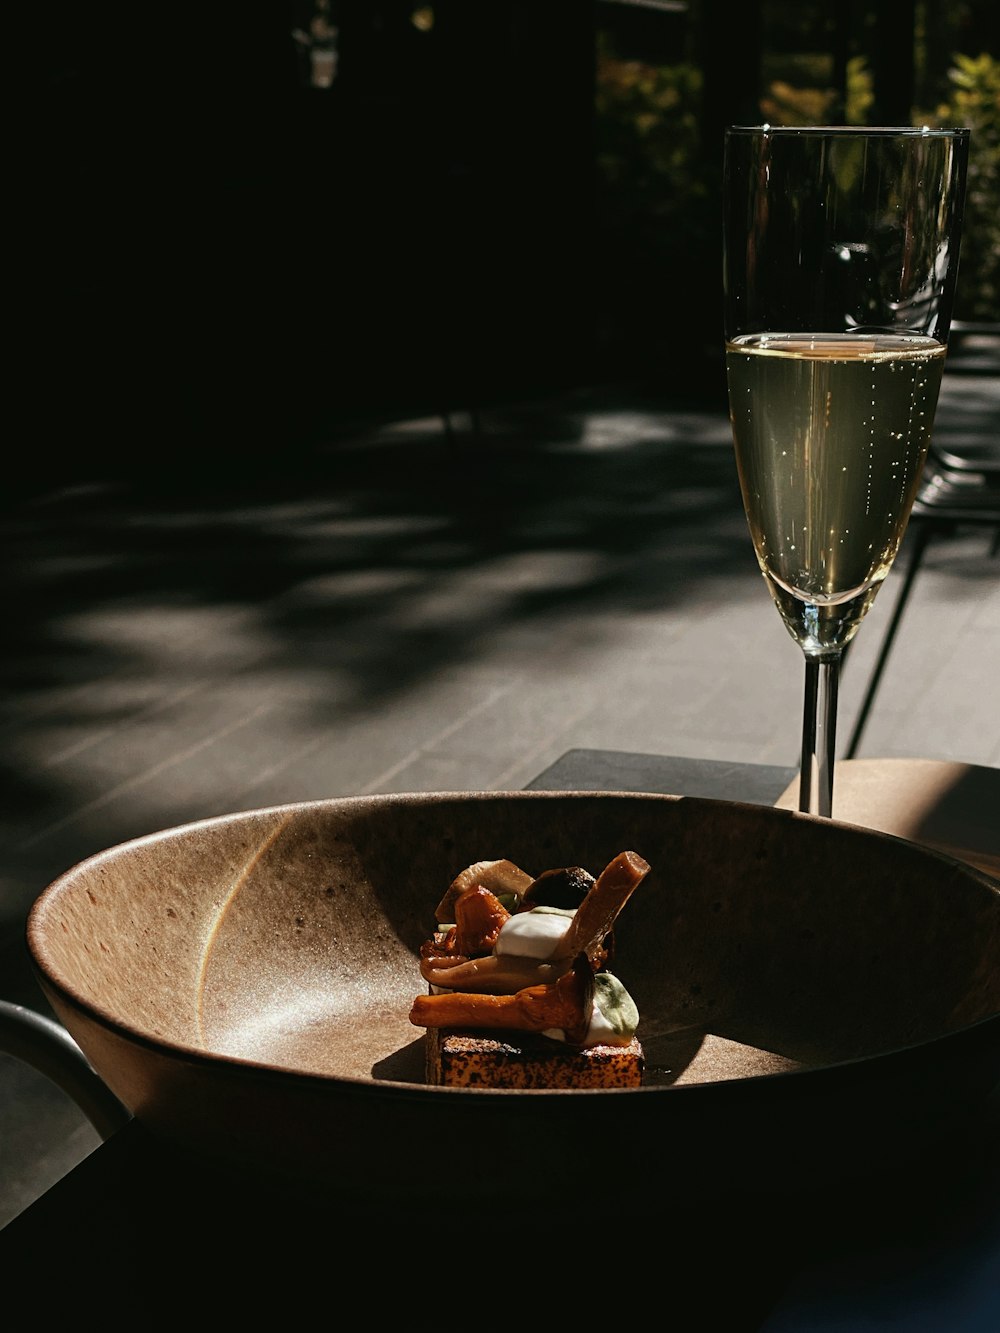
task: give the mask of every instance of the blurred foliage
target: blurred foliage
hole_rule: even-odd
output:
[[[667,226],[676,235],[698,227],[694,203],[705,196],[705,181],[700,172],[701,151],[698,121],[702,80],[701,71],[691,64],[659,66],[617,57],[603,33],[598,35],[597,49],[596,116],[596,161],[603,188],[602,198],[613,203],[615,225],[631,229],[636,226],[655,233]]]
[[[971,131],[966,209],[956,296],[955,318],[963,321],[994,323],[1000,321],[1000,61],[985,53],[978,56],[956,54],[948,74],[949,94],[932,112],[917,112],[916,122],[940,126],[969,127]]]
[[[836,90],[830,86],[830,60],[811,55],[787,58],[781,65],[782,74],[769,80],[760,102],[762,118],[777,124],[790,125],[823,124],[832,116],[837,96]],[[844,123],[864,125],[873,97],[871,75],[864,57],[854,56],[847,63],[846,111]]]
[[[715,266],[720,224],[717,204],[700,139],[702,72],[693,62],[661,65],[619,56],[607,34],[597,34],[595,134],[599,255],[595,257],[595,308],[604,364],[618,356],[628,374],[660,364],[671,329],[685,328],[690,339],[694,317],[706,307],[705,276]],[[687,310],[685,319],[670,318],[668,311]]]
[[[958,53],[952,57],[942,100],[931,110],[915,107],[910,123],[971,128],[967,199],[961,258],[956,295],[955,318],[969,322],[996,323],[1000,318],[1000,62],[987,53],[974,56]],[[823,124],[835,100],[834,90],[824,86],[829,62],[822,56],[790,54],[766,62],[779,77],[771,77],[761,101],[762,117],[780,125]],[[871,71],[864,56],[851,57],[847,69],[847,124],[864,125],[873,99]]]
[[[690,49],[679,50],[677,61],[665,65],[617,53],[612,36],[599,30],[597,45],[596,117],[597,203],[609,326],[625,315],[634,347],[662,339],[666,302],[686,299],[692,284],[712,275],[719,238],[716,192],[700,139],[702,72]],[[936,47],[933,61],[948,74],[924,84],[943,99],[933,108],[915,108],[911,124],[967,126],[972,129],[967,204],[955,317],[963,321],[994,323],[1000,318],[1000,62],[991,55],[952,54],[947,61]],[[816,44],[823,34],[801,6],[781,5],[785,21],[791,25],[782,41],[764,41],[760,117],[781,124],[823,123],[837,112],[832,56]],[[866,54],[856,54],[847,59],[844,122],[865,125],[874,100],[872,72]],[[939,36],[948,41],[969,37],[958,21],[967,18],[968,5],[942,8]],[[928,34],[918,28],[919,68],[929,63]]]
[[[846,120],[848,124],[863,125],[867,123],[868,111],[874,100],[871,75],[864,57],[856,56],[849,60],[847,66],[847,109]]]

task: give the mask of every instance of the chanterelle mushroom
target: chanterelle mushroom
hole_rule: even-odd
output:
[[[594,977],[606,960],[605,942],[620,911],[651,868],[634,850],[618,854],[593,882],[575,910],[541,906],[509,915],[494,893],[482,885],[480,876],[501,864],[507,884],[524,873],[509,862],[479,862],[456,878],[438,909],[439,920],[443,906],[456,923],[422,946],[420,972],[434,993],[415,998],[409,1018],[415,1025],[428,1027],[501,1028],[530,1031],[563,1030],[569,1043],[584,1042],[594,1011]],[[532,917],[528,947],[505,948],[505,930],[514,933]],[[601,977],[632,1003],[619,982],[608,974]],[[476,944],[491,942],[491,952],[471,953]],[[538,883],[525,875],[526,884]]]

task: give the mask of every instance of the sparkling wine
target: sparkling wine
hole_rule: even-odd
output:
[[[749,527],[760,567],[787,629],[808,653],[819,656],[841,650],[852,638],[893,563],[902,539],[926,454],[943,371],[945,347],[931,337],[888,334],[749,334],[726,343],[729,401],[738,470]]]

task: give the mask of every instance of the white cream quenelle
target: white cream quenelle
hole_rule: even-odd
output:
[[[500,931],[493,951],[499,955],[513,955],[543,960],[551,958],[565,935],[569,924],[575,914],[573,910],[539,906],[528,911],[515,914],[506,921]]]
[[[420,949],[420,972],[429,992],[414,998],[409,1017],[416,1026],[453,1032],[503,1031],[542,1034],[579,1051],[613,1046],[631,1050],[638,1041],[639,1010],[620,981],[606,969],[611,931],[620,911],[651,868],[638,852],[624,850],[612,859],[596,878],[579,866],[558,868],[533,879],[511,862],[476,862],[456,877],[435,910],[436,930]],[[512,873],[525,888],[508,887]],[[633,1086],[634,1068],[621,1086]],[[535,893],[552,899],[529,901]],[[503,866],[502,884],[496,876]],[[580,1078],[585,1064],[575,1070]]]
[[[525,957],[545,961],[557,953],[575,911],[540,906],[510,917],[501,928],[494,950],[497,955]],[[602,972],[594,977],[594,1003],[584,1046],[606,1045],[627,1045],[635,1033],[639,1019],[638,1009],[622,983],[612,973]],[[563,1029],[546,1029],[544,1035],[556,1040],[565,1041],[566,1035]]]

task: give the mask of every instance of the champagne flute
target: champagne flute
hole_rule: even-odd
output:
[[[741,492],[758,563],[785,627],[804,652],[806,669],[799,798],[800,811],[831,817],[836,735],[837,688],[842,657],[891,568],[905,531],[927,450],[943,371],[957,271],[969,141],[968,129],[819,127],[774,128],[767,125],[726,130],[724,182],[724,305],[729,406]]]

